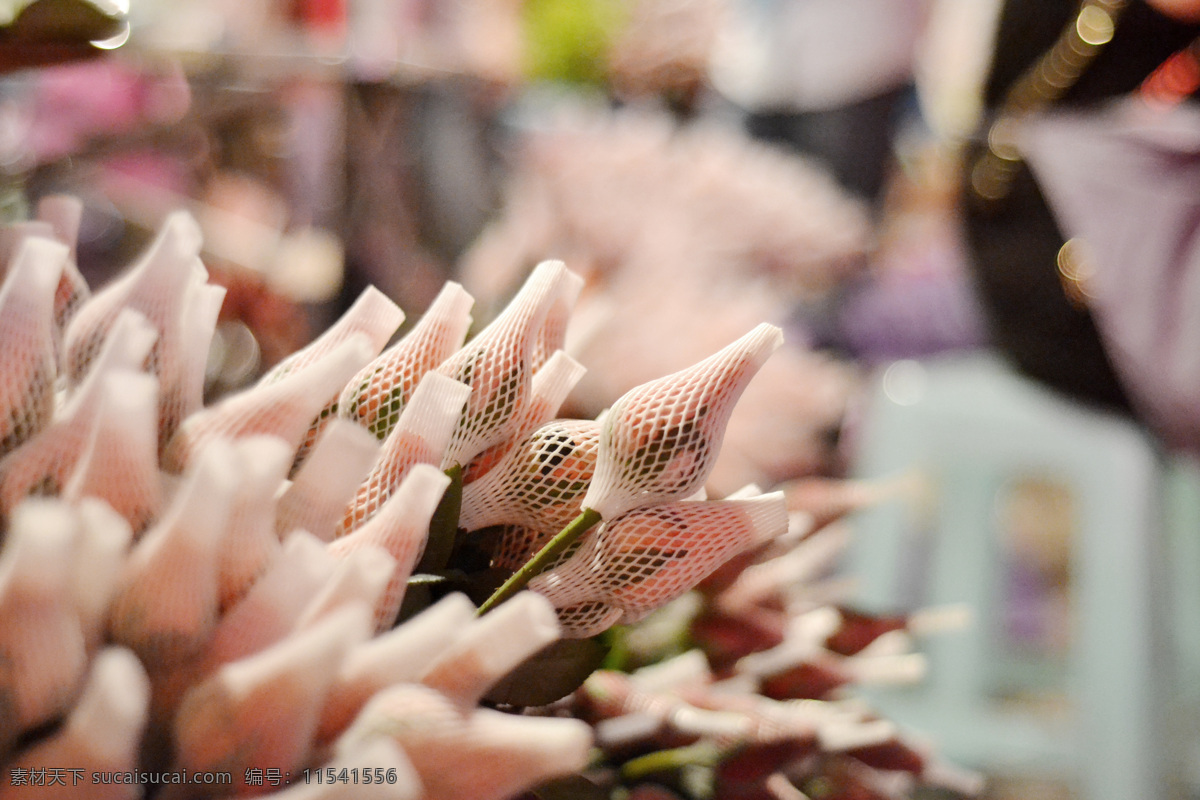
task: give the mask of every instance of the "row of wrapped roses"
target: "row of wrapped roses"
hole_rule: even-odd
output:
[[[86,797],[210,797],[232,793],[290,798],[506,798],[559,775],[578,773],[595,760],[593,728],[576,718],[511,714],[478,705],[488,689],[559,637],[585,639],[677,601],[734,556],[790,539],[804,561],[827,545],[803,537],[811,520],[790,516],[784,494],[747,490],[721,500],[704,500],[703,489],[736,398],[783,337],[765,323],[694,367],[632,389],[596,420],[556,420],[556,412],[584,369],[561,349],[580,281],[559,262],[542,262],[504,311],[470,339],[472,297],[450,282],[419,321],[390,346],[405,314],[381,293],[369,288],[325,333],[241,392],[204,407],[205,364],[224,290],[208,282],[197,225],[184,213],[171,214],[151,247],[122,277],[92,294],[72,258],[79,206],[66,198],[42,202],[37,220],[8,227],[0,237],[5,272],[0,301],[6,356],[0,384],[0,501],[4,530],[0,581],[0,798],[21,797],[22,783],[50,768],[103,772],[154,771],[149,784],[87,786]],[[753,741],[815,742],[823,753],[901,744],[896,730],[856,705],[774,711],[777,725],[754,727]],[[454,553],[486,537],[488,571],[507,579],[479,607],[455,593],[410,620],[400,612],[411,584],[454,584]],[[813,656],[793,646],[776,653],[775,675]],[[852,675],[857,651],[825,658],[827,672]],[[934,760],[913,756],[901,772],[933,779]],[[226,773],[227,785],[171,782],[186,774]],[[380,781],[313,780],[382,767]],[[40,797],[86,796],[68,784],[42,787]],[[599,694],[613,718],[627,717],[611,690]],[[765,712],[735,703],[724,711],[749,719]],[[725,751],[739,742],[736,726],[719,730]],[[679,726],[676,704],[658,723]]]

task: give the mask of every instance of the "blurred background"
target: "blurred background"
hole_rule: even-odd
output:
[[[814,487],[816,478],[863,478],[884,499],[850,521],[855,543],[843,568],[862,607],[890,612],[961,603],[973,614],[969,629],[934,642],[922,686],[870,696],[892,718],[929,738],[949,758],[990,775],[988,798],[1200,797],[1200,475],[1191,456],[1200,418],[1158,414],[1156,365],[1106,329],[1112,294],[1097,294],[1073,231],[1045,197],[1004,125],[1027,114],[1080,111],[1136,96],[1187,109],[1197,86],[1195,9],[1188,2],[998,0],[12,0],[0,5],[0,214],[18,221],[45,195],[69,193],[84,201],[77,261],[92,287],[103,283],[143,247],[169,210],[188,207],[204,228],[206,266],[229,289],[207,374],[210,397],[244,386],[334,320],[367,283],[379,286],[416,320],[446,279],[460,280],[475,297],[477,322],[501,307],[536,262],[558,257],[587,279],[568,347],[590,370],[569,401],[569,414],[594,416],[629,387],[697,361],[764,319],[784,326],[789,344],[766,365],[735,413],[711,489],[722,495],[747,484]],[[1181,322],[1172,370],[1197,372],[1200,343]],[[1107,210],[1105,195],[1086,192],[1085,214]],[[1197,153],[1194,140],[1173,156],[1182,170]],[[1189,227],[1145,235],[1188,238]],[[1200,209],[1195,190],[1179,202]]]

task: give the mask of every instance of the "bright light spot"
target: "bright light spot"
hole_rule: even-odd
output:
[[[927,383],[925,368],[915,360],[901,360],[892,364],[885,370],[882,380],[882,387],[885,394],[891,401],[899,405],[906,406],[917,404],[924,396]]]
[[[95,47],[106,50],[113,50],[118,48],[125,44],[129,39],[131,34],[131,26],[127,21],[123,23],[122,30],[112,37],[105,39],[92,41],[91,44]]]

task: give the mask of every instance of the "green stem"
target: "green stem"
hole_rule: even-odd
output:
[[[636,781],[650,776],[674,771],[690,765],[713,766],[719,762],[722,752],[718,746],[711,742],[703,740],[694,744],[678,748],[658,751],[634,758],[622,765],[620,772],[623,779],[629,781]]]
[[[510,598],[525,587],[531,579],[542,572],[552,560],[556,558],[587,531],[601,520],[601,515],[592,509],[584,508],[581,513],[491,595],[479,608],[477,613],[481,616]]]

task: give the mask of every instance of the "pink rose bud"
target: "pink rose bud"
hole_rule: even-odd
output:
[[[330,327],[308,346],[286,358],[265,374],[258,384],[267,386],[318,361],[330,353],[340,344],[357,335],[365,336],[370,348],[370,358],[376,357],[405,319],[404,312],[384,294],[372,286],[363,291],[349,309]],[[298,449],[295,462],[301,463],[317,440],[328,421],[335,417],[343,385],[338,386],[316,416]]]
[[[331,540],[358,488],[365,480],[380,454],[380,444],[368,431],[347,420],[338,418],[330,422],[309,456],[297,472],[292,483],[280,498],[276,518],[276,532],[282,536],[298,528],[303,529],[325,541]]]
[[[20,733],[57,717],[74,698],[86,667],[85,641],[69,589],[71,554],[77,532],[77,520],[66,505],[56,501],[29,500],[18,507],[10,522],[10,528],[0,555],[0,652],[5,653],[5,669],[0,672],[0,752],[4,752]]]
[[[470,530],[501,524],[515,524],[551,536],[561,530],[579,514],[582,500],[595,471],[601,427],[593,420],[555,420],[542,426],[512,448],[504,458],[486,475],[464,488],[460,527]]]
[[[425,313],[410,331],[366,366],[347,383],[338,400],[338,414],[359,423],[382,441],[390,434],[423,377],[447,359],[461,346],[471,322],[470,311],[474,300],[458,283],[447,282]]]
[[[55,338],[57,334],[53,321],[54,292],[67,257],[67,246],[47,239],[28,238],[21,245],[0,286],[0,335],[5,344],[4,370],[0,383],[0,454],[11,451],[49,424],[54,410],[54,382],[56,373]]]
[[[210,637],[217,621],[219,550],[225,535],[235,493],[236,457],[229,442],[212,442],[201,454],[160,521],[150,528],[135,546],[123,568],[119,588],[110,610],[110,631],[114,640],[131,648],[144,660],[157,666],[176,664],[197,654]]]
[[[766,359],[782,342],[782,332],[775,326],[763,323],[735,342],[693,366],[634,388],[621,397],[603,416],[596,475],[582,504],[608,520],[636,506],[685,498],[702,488],[716,460],[725,426],[739,396]]]
[[[500,315],[479,334],[437,368],[438,372],[472,387],[472,394],[455,430],[443,466],[465,465],[482,451],[512,437],[530,398],[530,381],[534,371],[533,356],[538,335],[550,308],[554,304],[570,274],[561,262],[547,261],[538,265],[520,291]]]
[[[385,630],[394,624],[409,577],[424,551],[431,517],[451,480],[443,472],[428,464],[417,464],[408,474],[396,491],[371,519],[348,535],[338,538],[329,545],[330,554],[342,558],[360,547],[372,545],[383,549],[397,561],[383,597],[375,607],[375,631]]]
[[[412,468],[419,463],[440,465],[455,426],[471,392],[469,387],[437,373],[428,373],[415,390],[399,421],[385,441],[380,455],[368,476],[360,485],[346,509],[334,536],[341,537],[358,528],[375,516],[401,485]]]
[[[7,769],[45,770],[51,768],[80,772],[89,780],[93,772],[129,772],[137,770],[141,738],[145,727],[150,693],[149,681],[139,660],[127,649],[112,647],[101,652],[94,660],[78,702],[62,726],[53,734],[24,752],[6,765]],[[87,792],[88,800],[134,800],[142,796],[140,787],[128,784],[90,785]],[[44,800],[70,800],[80,795],[78,787],[70,777],[65,780],[40,787],[37,795]],[[28,788],[6,782],[0,790],[0,800],[20,800]]]
[[[719,501],[681,501],[636,509],[610,521],[586,539],[578,551],[567,562],[531,581],[530,588],[545,595],[559,608],[572,608],[591,601],[622,609],[624,622],[637,620],[685,592],[735,554],[787,531],[787,509],[782,492],[744,499]],[[571,630],[562,619],[565,636],[581,638],[600,632],[592,628]]]
[[[57,494],[61,492],[88,442],[98,415],[108,373],[115,370],[136,371],[141,368],[157,335],[140,314],[131,310],[123,310],[114,324],[108,340],[96,364],[83,383],[68,399],[49,426],[0,460],[0,513],[7,514],[26,496],[36,493]]]
[[[96,420],[87,444],[64,488],[63,496],[72,502],[88,496],[103,500],[128,521],[135,535],[139,535],[159,512],[163,498],[162,480],[158,469],[157,414],[158,384],[154,377],[143,373],[114,371],[105,376]]]
[[[311,425],[323,408],[345,383],[372,355],[372,345],[365,335],[356,333],[310,363],[298,367],[277,380],[261,380],[255,385],[185,419],[163,455],[164,466],[171,471],[182,471],[197,448],[214,437],[239,438],[261,434],[277,437],[287,443],[292,458],[303,442]]]
[[[561,405],[586,371],[584,367],[562,350],[555,352],[535,374],[531,384],[531,399],[520,419],[514,422],[514,432],[512,438],[488,448],[471,461],[464,473],[464,483],[468,484],[486,475],[512,448],[514,444],[542,425],[554,419]]]
[[[144,255],[121,276],[95,294],[80,307],[69,324],[65,336],[66,372],[72,383],[79,383],[100,351],[111,327],[122,308],[131,308],[143,314],[160,335],[149,362],[152,371],[158,375],[176,374],[181,353],[186,344],[180,322],[183,316],[184,301],[190,287],[205,284],[207,273],[198,257],[201,244],[200,230],[194,219],[185,212],[175,212],[168,216],[154,241]]]

